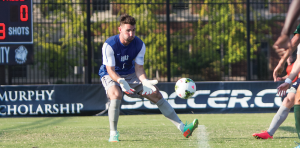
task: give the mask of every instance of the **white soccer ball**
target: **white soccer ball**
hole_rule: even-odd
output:
[[[191,96],[195,93],[196,89],[196,86],[193,80],[189,78],[183,78],[179,79],[176,83],[175,87],[175,91],[178,96],[183,99],[187,99],[191,97],[193,97]]]

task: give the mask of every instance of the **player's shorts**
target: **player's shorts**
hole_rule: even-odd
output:
[[[135,90],[134,94],[125,94],[128,96],[132,98],[141,98],[142,96],[137,93],[143,90],[143,87],[141,81],[137,78],[136,73],[131,73],[133,74],[124,75],[120,75],[121,77],[125,79],[131,88],[135,89]],[[106,95],[108,90],[111,86],[115,85],[119,86],[121,88],[120,84],[117,82],[113,81],[111,77],[108,75],[106,75],[101,78],[101,80],[103,85],[106,91]]]
[[[288,93],[292,93],[296,94],[298,86],[299,86],[300,82],[300,78],[299,77],[296,81],[296,82],[293,83],[290,89],[288,89]]]

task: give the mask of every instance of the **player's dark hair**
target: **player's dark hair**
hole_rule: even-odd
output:
[[[135,25],[136,23],[135,19],[131,16],[127,14],[124,14],[120,16],[120,26],[124,24],[126,24]]]

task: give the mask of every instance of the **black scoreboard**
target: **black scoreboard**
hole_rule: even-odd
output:
[[[0,65],[7,64],[11,65],[20,64],[30,64],[33,60],[33,28],[32,5],[32,0],[0,0]]]
[[[33,42],[33,34],[32,23],[33,25],[32,16],[32,0],[0,0],[0,44],[25,44],[23,43],[32,44]]]

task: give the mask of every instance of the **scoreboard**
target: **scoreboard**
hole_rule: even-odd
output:
[[[33,34],[32,23],[33,25],[32,16],[32,0],[0,0],[0,44],[32,44],[33,42]]]
[[[32,5],[32,0],[0,0],[0,58],[0,65],[7,64],[7,65],[24,64],[30,64],[33,60],[33,28]]]

